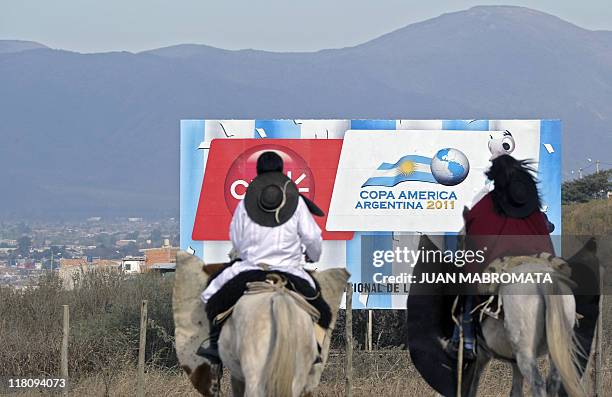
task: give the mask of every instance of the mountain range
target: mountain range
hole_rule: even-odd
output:
[[[276,53],[249,49],[230,51],[203,45],[187,44],[139,52],[80,53],[49,48],[40,43],[0,40],[0,217],[27,217],[62,218],[80,216],[136,216],[177,215],[178,209],[179,119],[283,118],[476,119],[560,118],[564,127],[564,171],[568,174],[591,158],[609,162],[612,145],[612,31],[589,31],[553,16],[526,8],[498,6],[480,6],[413,24],[357,46],[303,53]]]

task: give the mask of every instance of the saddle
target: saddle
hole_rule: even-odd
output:
[[[229,316],[233,307],[238,301],[249,289],[251,284],[266,282],[270,285],[281,285],[285,288],[298,294],[319,312],[318,323],[326,329],[330,325],[331,313],[329,305],[321,294],[321,288],[317,281],[316,273],[311,273],[316,286],[314,290],[309,282],[302,278],[289,273],[269,269],[262,264],[259,269],[248,270],[241,272],[230,279],[207,301],[206,310],[209,320],[218,324]],[[233,263],[232,262],[225,264],[202,265],[203,272],[210,274],[209,281]]]
[[[565,260],[548,253],[542,253],[537,255],[513,256],[499,258],[493,261],[485,268],[484,273],[496,273],[498,274],[511,272],[514,268],[527,263],[539,263],[552,269],[557,277],[571,287],[576,284],[571,280],[572,272],[571,268]],[[498,295],[500,284],[496,283],[480,283],[478,287],[478,292],[482,295]]]
[[[326,330],[318,324],[321,314],[315,306],[311,305],[305,296],[291,288],[287,288],[288,282],[287,278],[280,274],[276,273],[268,273],[266,277],[265,281],[259,281],[247,283],[247,289],[243,295],[252,295],[260,293],[273,292],[279,291],[287,294],[293,299],[297,306],[306,312],[311,318],[314,324],[314,330],[315,338],[320,349],[324,344],[326,335]],[[232,307],[229,313],[223,313],[219,315],[224,317],[216,320],[220,322],[224,320],[231,315]],[[320,294],[319,290],[316,294]]]
[[[294,299],[298,306],[307,312],[312,318],[315,323],[320,319],[320,312],[314,307],[308,303],[308,298],[291,286],[284,274],[275,273],[266,273],[264,281],[252,281],[246,283],[246,289],[243,293],[243,295],[251,295],[260,293],[280,291],[286,291]],[[226,310],[214,317],[214,322],[220,324],[232,315],[235,304]]]
[[[562,279],[566,284],[572,286],[575,284],[571,279],[571,268],[567,262],[563,259],[547,253],[535,254],[537,255],[510,256],[499,258],[493,261],[485,268],[484,273],[509,273],[515,268],[526,263],[540,263],[550,268],[554,271],[555,277]],[[503,309],[502,302],[498,296],[500,285],[499,283],[483,283],[478,284],[477,292],[481,295],[478,296],[478,302],[471,312],[472,315],[476,315],[479,322],[486,316],[496,319],[503,318]]]

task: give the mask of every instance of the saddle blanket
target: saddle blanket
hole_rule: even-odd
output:
[[[231,264],[224,266],[222,271],[212,275],[206,288],[202,293],[201,298],[204,303],[207,304],[209,299],[225,286],[226,283],[244,272],[256,270],[262,270],[264,265],[260,266],[240,261],[236,261]],[[307,281],[313,289],[315,287],[315,283],[309,273],[300,266],[285,266],[281,268],[266,265],[266,270],[272,270],[290,274],[294,276],[299,277]]]
[[[571,281],[571,269],[567,262],[563,259],[552,255],[548,253],[526,256],[512,256],[499,258],[490,263],[488,267],[483,271],[489,273],[502,273],[511,272],[514,268],[527,263],[538,263],[550,268],[554,271],[556,275],[562,279],[567,285],[574,286],[575,283]],[[478,292],[482,295],[494,295],[498,293],[500,285],[495,283],[481,283],[478,287]]]
[[[243,271],[226,281],[220,289],[207,300],[206,305],[206,311],[208,319],[212,321],[220,314],[230,310],[238,301],[247,289],[247,284],[251,282],[264,282],[269,274],[278,274],[287,281],[287,288],[296,292],[303,296],[320,314],[318,324],[325,329],[329,328],[331,320],[331,311],[329,306],[320,293],[320,287],[313,278],[309,276],[312,284],[303,278],[290,273],[278,271],[265,271],[260,269]],[[215,282],[214,280],[225,272],[230,268],[226,269],[212,276],[209,281],[209,285]]]

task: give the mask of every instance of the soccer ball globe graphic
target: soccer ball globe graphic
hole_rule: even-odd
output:
[[[463,152],[453,148],[445,148],[438,151],[432,159],[431,166],[431,171],[433,176],[438,183],[448,186],[453,186],[458,184],[465,180],[469,172],[470,167],[468,159]]]

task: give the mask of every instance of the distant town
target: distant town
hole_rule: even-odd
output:
[[[174,270],[175,257],[179,241],[179,224],[176,218],[149,220],[137,217],[108,219],[95,216],[81,221],[65,222],[8,222],[0,221],[0,285],[8,285],[18,288],[34,285],[38,277],[48,271],[57,271],[66,284],[72,279],[71,275],[75,272],[91,269],[112,268],[128,273],[141,273],[149,271],[165,272]]]

